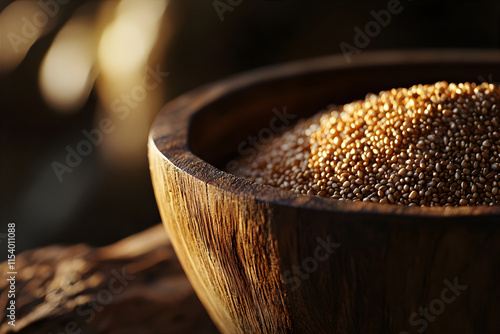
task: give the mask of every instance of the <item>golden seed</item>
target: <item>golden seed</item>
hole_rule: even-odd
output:
[[[438,82],[432,85],[418,85],[408,88],[400,88],[367,95],[366,100],[349,103],[340,108],[332,107],[308,119],[300,121],[286,132],[278,133],[271,140],[254,147],[259,153],[249,162],[249,157],[242,156],[236,174],[260,183],[283,188],[301,194],[329,197],[338,200],[357,200],[382,203],[429,206],[500,205],[499,187],[500,179],[500,133],[497,129],[500,124],[500,88],[493,84],[454,83]]]

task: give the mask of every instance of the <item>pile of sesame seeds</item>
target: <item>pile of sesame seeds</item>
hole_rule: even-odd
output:
[[[261,146],[255,159],[248,161],[243,157],[235,174],[260,183],[289,190],[297,193],[346,200],[419,206],[452,206],[495,205],[500,203],[500,88],[493,84],[455,83],[438,82],[431,85],[416,85],[409,88],[400,88],[367,95],[365,99],[327,110],[297,124],[286,132],[276,135],[268,144]]]

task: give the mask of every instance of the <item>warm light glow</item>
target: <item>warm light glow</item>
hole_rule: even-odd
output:
[[[138,68],[143,68],[147,62],[148,57],[155,42],[158,36],[158,26],[162,15],[167,5],[167,0],[161,0],[140,1],[134,0],[122,0],[118,6],[116,13],[117,17],[105,30],[100,41],[99,46],[98,56],[100,68],[111,76],[119,77],[126,77],[136,72]]]
[[[38,6],[36,1],[26,0],[28,1],[14,1],[0,13],[0,70],[11,70],[17,66],[24,58],[29,50],[39,37],[47,31],[49,27],[54,25],[54,18],[51,17]]]
[[[117,76],[127,76],[131,69],[135,69],[140,65],[144,64],[148,56],[148,46],[150,37],[144,35],[141,27],[135,22],[128,21],[124,18],[120,18],[111,24],[104,32],[99,45],[99,56],[100,66],[104,71],[109,72]]]
[[[167,6],[168,2],[167,0],[151,0],[147,1],[127,0],[122,0],[119,5],[117,9],[117,15],[121,16],[125,16],[130,19],[136,20],[141,23],[155,25],[158,20],[160,20]]]
[[[42,94],[48,103],[53,107],[62,111],[73,111],[82,106],[87,99],[95,78],[95,74],[93,70],[95,58],[95,42],[92,21],[84,18],[74,18],[59,32],[45,57],[41,67],[40,76],[40,86]]]
[[[150,0],[146,1],[130,0],[121,0],[116,4],[115,15],[114,19],[106,25],[99,43],[97,56],[100,73],[97,86],[102,106],[102,117],[110,118],[117,125],[116,129],[105,138],[102,145],[103,156],[111,163],[115,164],[121,168],[127,167],[134,168],[143,163],[145,154],[144,149],[151,122],[153,112],[158,109],[158,97],[162,94],[159,84],[157,89],[146,89],[144,85],[145,79],[150,75],[151,67],[156,69],[157,65],[149,65],[150,70],[146,71],[154,47],[158,39],[160,27],[168,0]],[[133,98],[134,94],[142,89],[145,98]]]

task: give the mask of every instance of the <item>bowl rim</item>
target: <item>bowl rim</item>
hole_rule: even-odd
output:
[[[196,155],[189,148],[189,133],[194,115],[205,107],[224,97],[228,93],[238,91],[265,81],[290,78],[298,75],[320,71],[329,70],[369,67],[380,65],[391,65],[459,62],[464,63],[496,63],[500,66],[500,50],[482,49],[412,49],[402,50],[366,51],[352,58],[351,62],[347,63],[343,55],[333,55],[296,61],[264,67],[245,72],[208,84],[177,97],[166,103],[156,116],[149,135],[148,145],[180,171],[188,174],[209,187],[214,187],[237,196],[247,197],[259,202],[300,209],[338,213],[392,215],[434,218],[481,216],[500,216],[500,205],[490,206],[440,207],[420,206],[412,206],[343,200],[298,194],[280,188],[259,184],[219,169]]]

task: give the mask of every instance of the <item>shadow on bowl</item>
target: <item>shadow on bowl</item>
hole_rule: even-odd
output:
[[[294,194],[283,190],[253,183],[226,172],[237,155],[251,154],[252,143],[324,108],[329,104],[341,104],[362,98],[370,92],[444,80],[451,82],[479,82],[484,78],[500,78],[500,52],[481,50],[412,50],[362,53],[349,64],[340,56],[309,60],[262,69],[206,86],[169,102],[158,115],[151,131],[149,146],[150,165],[157,202],[165,225],[181,263],[201,300],[219,329],[226,333],[500,333],[500,207],[425,208],[342,201]]]

